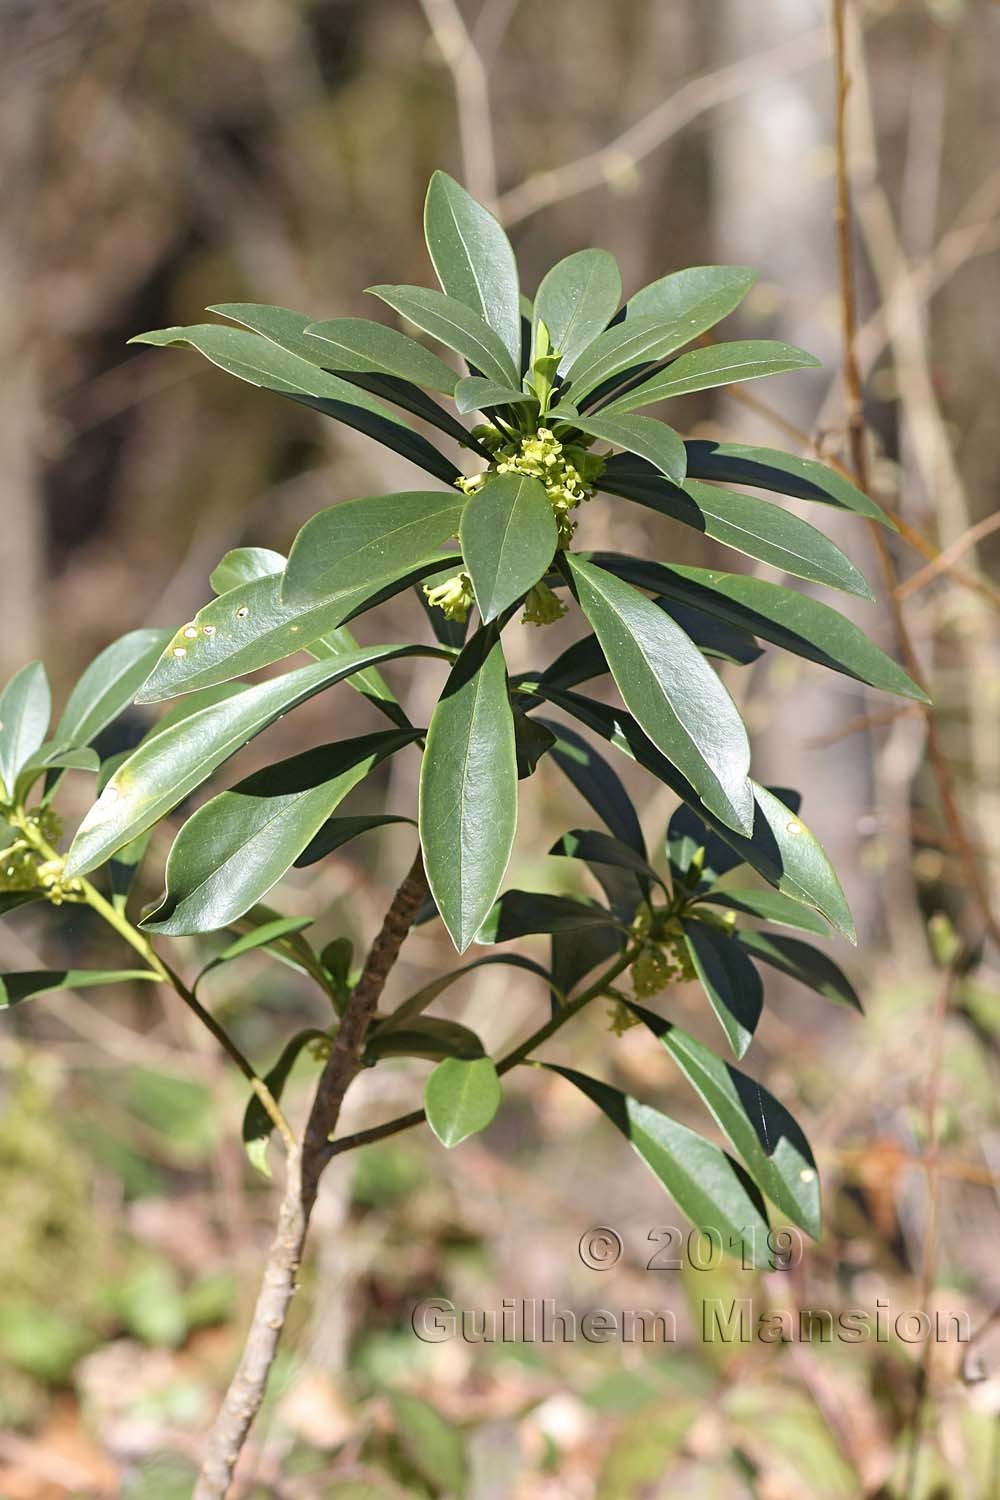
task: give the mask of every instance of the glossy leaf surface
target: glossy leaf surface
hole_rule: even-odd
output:
[[[263,769],[205,803],[186,822],[175,839],[166,864],[164,901],[141,923],[147,930],[174,936],[219,930],[245,914],[281,879],[351,789],[360,782],[377,763],[417,737],[415,732],[387,732],[318,747]]]
[[[854,623],[829,606],[803,593],[746,575],[676,565],[671,567],[595,552],[593,562],[639,586],[713,614],[726,622],[812,661],[885,691],[926,703],[926,695],[892,659],[879,649]]]
[[[686,945],[699,980],[736,1056],[742,1057],[750,1044],[763,1007],[763,985],[755,967],[733,937],[701,921],[683,920],[683,926]]]
[[[0,791],[12,797],[20,771],[43,745],[48,729],[51,711],[51,694],[44,666],[38,661],[19,669],[0,695]]]
[[[315,662],[199,710],[145,742],[121,765],[81,824],[67,857],[68,875],[87,873],[166,814],[210,776],[214,770],[277,719],[311,697],[365,667],[392,658],[411,655],[438,656],[445,654],[432,646],[382,645],[362,648],[332,660]]]
[[[428,1123],[440,1143],[450,1149],[488,1126],[496,1114],[502,1099],[502,1089],[494,1064],[488,1057],[470,1059],[446,1058],[439,1063],[427,1081],[424,1091],[424,1105]]]
[[[614,576],[569,553],[565,556],[583,609],[595,631],[623,699],[649,738],[695,787],[702,801],[729,825],[747,833],[753,822],[753,799],[748,777],[750,754],[745,728],[725,688],[681,629],[653,603]]]
[[[419,824],[427,878],[441,916],[459,952],[468,948],[496,899],[511,853],[517,821],[517,771],[513,718],[508,697],[506,669],[499,639],[492,627],[484,627],[473,636],[454,665],[428,729],[420,779]]]
[[[545,574],[556,550],[558,534],[554,513],[543,485],[536,479],[513,473],[498,475],[488,480],[468,499],[462,512],[459,534],[463,558],[471,577],[477,603],[484,622],[490,622],[521,597]]]
[[[872,594],[863,576],[838,547],[821,532],[787,510],[754,497],[689,478],[680,486],[668,483],[648,466],[629,459],[613,459],[601,478],[601,488],[630,499],[741,552],[796,576],[870,599]]]
[[[621,275],[613,256],[601,249],[590,249],[575,253],[558,262],[544,276],[535,299],[534,316],[547,327],[552,350],[560,355],[558,370],[563,374],[606,327],[617,310],[621,296]]]
[[[714,1230],[721,1238],[724,1252],[741,1255],[746,1266],[766,1265],[768,1221],[758,1190],[743,1170],[720,1149],[670,1117],[594,1079],[567,1068],[545,1064],[592,1100],[625,1137],[694,1226]]]
[[[839,882],[821,846],[798,816],[770,790],[752,782],[756,807],[753,832],[749,837],[740,836],[701,804],[694,789],[650,743],[630,716],[576,694],[547,688],[541,693],[617,746],[676,792],[733,851],[737,862],[746,862],[781,892],[818,910],[851,942],[857,941],[853,921]]]
[[[410,322],[462,356],[475,372],[502,385],[517,388],[519,384],[519,367],[495,331],[474,311],[460,301],[433,290],[415,286],[380,285],[367,288],[370,292],[395,310]]]
[[[686,451],[683,441],[675,431],[664,423],[648,417],[607,415],[602,411],[592,416],[573,417],[573,425],[583,431],[649,463],[655,470],[678,485],[684,480],[686,472]],[[605,489],[609,488],[603,475],[599,485]]]
[[[630,1007],[656,1036],[701,1098],[751,1174],[758,1187],[794,1223],[816,1239],[821,1232],[821,1207],[819,1177],[812,1151],[800,1127],[784,1106],[756,1081],[718,1057],[715,1053],[681,1029],[642,1007],[630,1003]]]
[[[682,355],[659,373],[608,403],[604,410],[611,413],[629,412],[645,405],[695,392],[819,365],[820,361],[805,351],[778,341],[756,340],[714,345],[694,350]]]
[[[753,486],[796,498],[814,501],[859,514],[895,530],[895,524],[880,507],[845,477],[824,463],[764,447],[697,440],[686,443],[689,475],[703,479]]]
[[[425,203],[424,228],[429,253],[443,291],[471,308],[498,334],[515,366],[519,364],[521,348],[521,322],[517,265],[508,238],[497,220],[448,174],[437,170],[431,178]]]
[[[226,372],[253,385],[297,401],[325,415],[334,417],[380,441],[447,483],[451,483],[458,473],[456,467],[387,407],[355,385],[328,372],[270,338],[245,329],[216,324],[206,324],[187,327],[174,327],[141,334],[129,342],[157,345],[188,344]],[[299,337],[310,320],[289,310],[268,310],[285,312],[299,327]]]

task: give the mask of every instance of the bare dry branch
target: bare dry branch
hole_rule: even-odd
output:
[[[667,99],[604,147],[559,167],[533,174],[499,198],[499,216],[507,225],[517,223],[548,206],[594,188],[609,184],[631,172],[637,163],[656,150],[688,124],[715,107],[741,97],[769,81],[802,70],[826,56],[827,47],[825,29],[816,28],[768,50],[692,78]]]
[[[465,185],[474,198],[490,207],[496,205],[497,183],[490,110],[487,67],[470,34],[456,0],[420,0],[433,37],[451,74],[455,92]]]

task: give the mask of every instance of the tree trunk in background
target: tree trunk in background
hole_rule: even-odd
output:
[[[761,277],[741,319],[744,335],[776,337],[805,347],[822,359],[825,370],[749,388],[809,432],[827,380],[841,360],[836,294],[838,282],[833,229],[832,86],[828,65],[821,63],[787,79],[762,85],[745,100],[727,107],[714,122],[712,140],[715,187],[715,261],[753,264]],[[805,789],[804,817],[827,849],[834,867],[843,874],[863,942],[879,924],[879,883],[859,867],[858,844],[873,808],[869,742],[858,732],[815,750],[808,743],[838,734],[849,720],[869,710],[865,692],[848,681],[770,651],[758,671],[768,679],[745,705],[754,740],[755,775],[762,781],[779,780]],[[719,61],[747,55],[825,22],[824,0],[778,0],[767,6],[747,6],[743,0],[724,0],[715,13],[718,33],[712,52]],[[833,538],[866,571],[878,593],[877,573],[865,526],[830,509],[785,502]],[[774,426],[723,395],[717,410],[727,436],[772,446],[791,446]],[[817,594],[886,642],[871,606],[796,582],[792,585]],[[757,716],[754,700],[766,704],[766,719]]]
[[[43,579],[43,540],[42,501],[37,460],[41,424],[36,363],[30,326],[30,303],[24,294],[30,273],[29,228],[31,220],[31,165],[37,132],[40,97],[36,89],[19,86],[8,67],[0,70],[0,175],[5,185],[5,210],[0,228],[0,357],[5,376],[3,400],[0,404],[0,517],[0,577],[3,581],[4,605],[0,665],[3,680],[38,653]]]

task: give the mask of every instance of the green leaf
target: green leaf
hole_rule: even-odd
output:
[[[96,751],[88,747],[68,749],[51,742],[42,747],[36,755],[30,758],[22,768],[15,786],[15,800],[23,804],[36,781],[45,773],[50,771],[77,770],[95,774],[100,771],[101,763]],[[49,800],[52,788],[50,783],[44,800]]]
[[[856,625],[826,604],[791,589],[745,575],[679,566],[667,567],[610,554],[594,553],[591,561],[639,586],[700,609],[795,654],[874,687],[921,702],[929,701],[922,691],[896,663],[870,641]]]
[[[318,339],[317,358],[329,369],[340,372],[381,373],[451,396],[454,392],[458,376],[440,357],[397,329],[366,319],[345,317],[309,324],[305,331],[307,339]]]
[[[415,820],[404,816],[388,815],[371,815],[367,816],[341,817],[330,818],[310,841],[307,846],[294,862],[296,869],[312,865],[360,835],[375,828],[393,824],[405,823],[415,827]]]
[[[227,702],[250,690],[251,684],[226,682],[197,689],[171,705],[147,731],[140,744],[145,745],[175,725],[181,723],[204,708]],[[110,764],[115,771],[135,750],[123,752],[102,762],[99,790],[103,790],[113,774],[113,770],[105,774]],[[145,700],[140,696],[137,701],[141,703]]]
[[[839,882],[821,846],[795,812],[770,790],[752,782],[756,808],[753,832],[748,838],[737,834],[702,804],[693,788],[650,743],[630,716],[577,694],[539,686],[539,693],[615,744],[687,802],[738,856],[735,863],[746,862],[781,892],[822,912],[834,927],[852,943],[856,942],[855,928]]]
[[[793,513],[753,497],[688,478],[681,487],[667,482],[648,466],[632,460],[612,460],[599,481],[603,489],[632,500],[692,528],[717,541],[794,575],[868,599],[873,597],[864,577],[832,541]]]
[[[358,650],[358,643],[347,626],[325,626],[322,636],[314,638],[313,631],[326,620],[358,612],[358,602],[376,604],[385,594],[372,595],[364,584],[359,593],[328,604],[298,609],[280,603],[280,583],[287,560],[279,553],[249,547],[229,554],[211,576],[220,597],[215,608],[206,605],[188,625],[179,630],[140,694],[140,701],[152,701],[227,681],[231,676],[270,664],[303,649],[316,658],[330,658]],[[396,723],[406,728],[409,722],[378,670],[371,668],[359,672],[350,679],[351,686]],[[412,575],[406,573],[390,587],[406,588]],[[219,585],[231,578],[234,582],[227,600]],[[176,655],[178,645],[185,651],[183,656]],[[194,627],[194,638],[185,633]],[[212,651],[201,649],[210,642]]]
[[[621,295],[621,275],[614,257],[601,249],[587,249],[562,259],[548,271],[542,281],[535,299],[534,317],[548,328],[552,349],[560,355],[558,371],[564,374],[605,328],[617,311]]]
[[[44,666],[35,661],[19,670],[0,694],[0,793],[5,793],[8,799],[12,796],[20,772],[44,743],[51,712],[51,694]]]
[[[808,1142],[796,1121],[778,1100],[752,1078],[723,1061],[709,1049],[679,1028],[644,1008],[629,1002],[630,1008],[657,1037],[699,1095],[747,1167],[756,1184],[786,1216],[815,1239],[821,1232],[820,1184],[815,1160]]]
[[[684,920],[682,924],[687,948],[699,980],[736,1056],[742,1057],[750,1044],[763,1007],[763,985],[757,970],[734,938],[701,921]]]
[[[572,418],[573,425],[582,431],[648,461],[661,474],[678,485],[684,480],[686,472],[686,451],[683,441],[674,430],[659,420],[638,416],[622,417],[608,416],[603,411],[598,415]],[[601,488],[609,488],[603,474],[600,481]]]
[[[223,370],[251,384],[286,397],[366,433],[449,484],[459,473],[455,466],[383,404],[349,383],[311,363],[271,336],[223,325],[204,324],[153,331],[133,338],[129,342],[155,345],[188,344]],[[311,320],[287,309],[268,309],[283,314],[300,333]]]
[[[575,408],[615,377],[633,373],[645,364],[664,359],[695,336],[695,330],[690,330],[686,319],[666,319],[654,315],[635,318],[613,324],[586,348],[567,371],[563,394]],[[556,409],[557,414],[565,411],[566,406],[564,400]]]
[[[477,376],[469,376],[459,381],[455,391],[455,400],[458,411],[464,414],[475,411],[484,412],[496,406],[511,405],[538,405],[537,398],[532,394],[517,390],[508,385]]]
[[[368,374],[350,371],[345,377],[352,384],[376,396],[394,403],[445,433],[461,445],[483,458],[488,458],[489,454],[458,419],[414,384],[389,375]]]
[[[569,688],[609,673],[610,669],[596,636],[591,634],[575,641],[550,664],[540,676],[545,682],[558,687]],[[517,686],[530,692],[532,682],[536,679],[538,673],[524,673],[517,680]]]
[[[598,637],[622,697],[649,738],[695,787],[701,800],[725,822],[743,833],[753,827],[753,799],[748,777],[750,754],[745,728],[726,689],[684,632],[649,600],[608,573],[571,554],[565,555],[582,607]]]
[[[702,390],[777,374],[797,369],[818,366],[820,361],[801,349],[773,340],[753,340],[719,344],[693,350],[681,356],[658,374],[608,403],[604,410],[609,413],[628,412],[644,405]]]
[[[781,935],[743,929],[734,935],[737,941],[755,958],[765,962],[808,987],[825,998],[861,1011],[863,1007],[855,989],[838,965],[823,952],[810,944]]]
[[[712,891],[698,898],[700,902],[719,906],[756,917],[771,922],[793,927],[826,937],[828,929],[821,917],[798,902],[782,896],[779,892],[729,887]]]
[[[129,895],[149,846],[152,830],[148,830],[123,847],[110,862],[108,869],[108,875],[112,898],[112,904],[117,911],[124,912],[127,908]]]
[[[515,703],[513,707],[518,775],[518,779],[522,780],[534,774],[540,761],[555,745],[555,736],[540,722],[527,716]]]
[[[270,946],[300,933],[312,925],[312,919],[307,917],[299,918],[276,917],[258,926],[254,927],[231,943],[211,960],[199,973],[195,982],[195,989],[208,973],[247,954]]]
[[[138,702],[152,702],[213,686],[272,664],[307,648],[315,656],[331,657],[342,654],[334,633],[358,600],[358,593],[342,594],[332,600],[286,604],[280,600],[281,576],[274,574],[239,585],[214,599],[177,631],[139,693]],[[347,650],[357,650],[357,643],[351,638]],[[389,692],[379,677],[382,694]]]
[[[646,848],[636,810],[618,775],[596,749],[569,727],[546,720],[538,720],[556,736],[557,743],[552,750],[552,757],[562,772],[600,818],[613,835],[645,860]]]
[[[759,1191],[747,1174],[720,1149],[670,1117],[598,1081],[567,1068],[546,1063],[546,1067],[569,1081],[590,1098],[629,1141],[634,1150],[696,1227],[720,1234],[724,1252],[741,1256],[744,1265],[764,1268],[767,1264],[769,1225]]]
[[[416,645],[368,646],[330,661],[320,661],[248,688],[233,697],[199,710],[140,745],[116,772],[81,824],[67,857],[66,872],[70,877],[90,871],[165,815],[208,778],[214,770],[277,719],[311,697],[365,667],[394,657],[414,655],[441,657],[447,654],[438,648]]]
[[[246,914],[231,924],[232,930],[249,937],[265,929],[270,929],[264,945],[269,955],[296,971],[310,976],[323,988],[327,988],[327,977],[320,959],[303,936],[301,929],[286,926],[282,936],[274,930],[289,921],[272,908],[260,902]]]
[[[478,943],[501,943],[528,935],[581,931],[589,928],[615,926],[614,916],[604,908],[562,896],[512,889],[505,892],[492,908],[476,936]]]
[[[249,304],[221,304],[211,309],[245,324],[290,352],[321,368],[328,365],[320,344],[313,337],[314,324],[305,316],[287,309]],[[341,372],[351,386],[384,398],[422,417],[467,445],[471,446],[467,432],[457,421],[408,380],[374,370],[353,367]],[[451,390],[457,377],[443,362],[437,361],[433,368],[440,379],[447,378],[440,372],[447,371]],[[376,419],[372,435],[394,447],[383,435]],[[392,329],[383,329],[387,334],[403,340],[407,337]],[[427,360],[438,360],[430,351],[423,350]],[[393,352],[398,363],[400,346],[393,345]],[[441,455],[437,455],[439,465],[448,462]],[[410,428],[403,426],[403,434],[410,433]],[[441,476],[440,468],[431,468]],[[385,326],[367,324],[378,329]],[[426,371],[431,368],[425,364],[421,366]],[[388,353],[388,344],[381,346]],[[356,320],[365,325],[367,320]]]
[[[665,276],[643,288],[629,299],[625,311],[626,320],[655,316],[664,320],[686,321],[690,331],[688,338],[693,339],[720,321],[737,307],[757,279],[757,272],[745,266],[701,266],[688,268]]]
[[[138,980],[151,980],[159,983],[159,976],[149,969],[114,970],[65,969],[9,972],[0,975],[0,1009],[4,1009],[40,994],[61,989],[77,989]]]
[[[428,728],[420,779],[419,826],[428,882],[441,916],[459,952],[468,948],[495,901],[511,854],[517,822],[517,773],[514,729],[502,649],[496,628],[486,625],[471,638],[454,665]]]
[[[491,954],[472,961],[455,970],[440,976],[403,1001],[382,1024],[381,1030],[385,1031],[407,1022],[413,1017],[420,1014],[437,998],[454,984],[471,972],[483,967],[500,965],[519,968],[538,976],[551,986],[551,976],[542,966],[527,958],[514,954]]]
[[[252,1093],[246,1107],[242,1124],[242,1138],[248,1158],[253,1166],[267,1178],[272,1176],[267,1154],[270,1138],[274,1128],[271,1118],[257,1094]],[[327,1033],[315,1028],[309,1028],[299,1032],[286,1043],[277,1062],[262,1080],[275,1101],[279,1103],[290,1074],[303,1049],[311,1042],[329,1042]]]
[[[666,890],[663,880],[646,860],[638,855],[630,846],[607,834],[595,830],[573,829],[562,836],[548,851],[550,855],[578,859],[587,863],[601,864],[629,871],[639,877],[642,884],[647,887],[650,881]]]
[[[519,384],[518,362],[512,360],[502,341],[486,322],[462,302],[433,290],[415,286],[378,285],[367,289],[413,324],[462,356],[475,371],[501,385],[516,388]]]
[[[227,552],[210,575],[210,585],[215,595],[221,595],[245,583],[271,575],[283,573],[287,561],[284,555],[271,549],[256,547],[240,547]]]
[[[803,458],[768,448],[701,440],[687,442],[688,473],[692,477],[753,486],[793,497],[822,503],[867,517],[895,531],[896,525],[879,506],[842,475],[819,461]]]
[[[57,744],[76,747],[88,745],[129,705],[155,665],[171,634],[169,630],[147,629],[130,632],[117,640],[99,654],[82,675],[73,691],[57,724],[53,737]]]
[[[437,559],[441,545],[456,532],[466,499],[453,492],[408,492],[350,500],[321,511],[307,522],[294,539],[281,588],[281,604],[301,607],[354,596],[361,585],[373,593],[378,586]]]
[[[448,175],[438,170],[431,178],[425,202],[424,227],[428,250],[442,289],[449,297],[457,299],[478,314],[500,337],[515,367],[519,367],[521,352],[521,323],[517,266],[511,245],[500,223]]]
[[[759,659],[764,653],[750,633],[730,625],[696,607],[657,597],[655,602],[668,613],[705,655],[737,665],[748,665]]]
[[[468,500],[462,514],[459,534],[464,562],[470,574],[478,606],[484,622],[489,623],[520,598],[545,574],[556,550],[559,535],[554,513],[543,485],[539,480],[514,473],[489,478]]]
[[[472,1135],[484,1130],[495,1117],[502,1098],[502,1088],[493,1061],[487,1057],[470,1059],[446,1058],[439,1063],[427,1080],[424,1091],[424,1105],[428,1123],[440,1143],[447,1148],[453,1148]]]
[[[746,665],[760,658],[763,653],[749,634],[731,627],[697,609],[659,598],[653,601],[670,616],[704,655],[738,665]],[[550,685],[565,689],[607,674],[610,670],[596,636],[592,634],[577,640],[546,668],[539,679]],[[528,691],[537,674],[523,673],[516,680],[516,685]]]
[[[407,1459],[424,1481],[429,1483],[433,1492],[453,1497],[465,1497],[468,1486],[468,1466],[462,1432],[453,1421],[447,1421],[429,1404],[414,1396],[398,1391],[389,1391],[389,1400],[398,1438]]]
[[[141,924],[145,930],[174,936],[219,930],[246,913],[281,879],[349,791],[362,780],[377,763],[417,737],[417,731],[387,732],[314,748],[262,770],[208,801],[185,823],[175,839],[166,864],[166,893],[161,903]]]
[[[0,891],[0,918],[25,905],[44,900],[43,893],[38,889],[26,891]]]
[[[671,815],[666,834],[665,847],[672,873],[675,877],[687,875],[699,847],[703,852],[699,884],[708,885],[743,862],[739,854],[708,826],[691,806],[681,803]]]
[[[364,1051],[364,1063],[372,1063],[388,1057],[419,1057],[437,1061],[448,1057],[469,1059],[484,1056],[484,1050],[480,1039],[473,1031],[459,1023],[441,1018],[421,1016],[398,1026],[380,1025],[371,1035]]]
[[[759,659],[763,653],[749,633],[727,625],[699,609],[657,597],[654,602],[672,618],[705,656],[745,666]],[[560,688],[569,688],[610,672],[596,635],[581,637],[569,647],[541,674],[544,682]],[[523,673],[516,680],[517,687],[524,685],[529,689],[537,674]]]
[[[568,998],[577,983],[597,966],[608,962],[624,949],[624,935],[610,925],[572,930],[561,930],[553,932],[550,939],[551,967],[554,984],[553,1014],[560,1003],[560,995]]]

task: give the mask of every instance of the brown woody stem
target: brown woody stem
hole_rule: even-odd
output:
[[[348,1087],[361,1069],[364,1042],[387,979],[428,890],[420,853],[395,895],[366,960],[360,980],[351,995],[315,1093],[301,1148],[291,1148],[286,1159],[286,1178],[276,1233],[268,1254],[266,1269],[240,1360],[208,1439],[206,1453],[191,1500],[224,1500],[230,1490],[235,1468],[264,1396],[296,1283],[320,1176],[334,1153],[331,1140]]]

